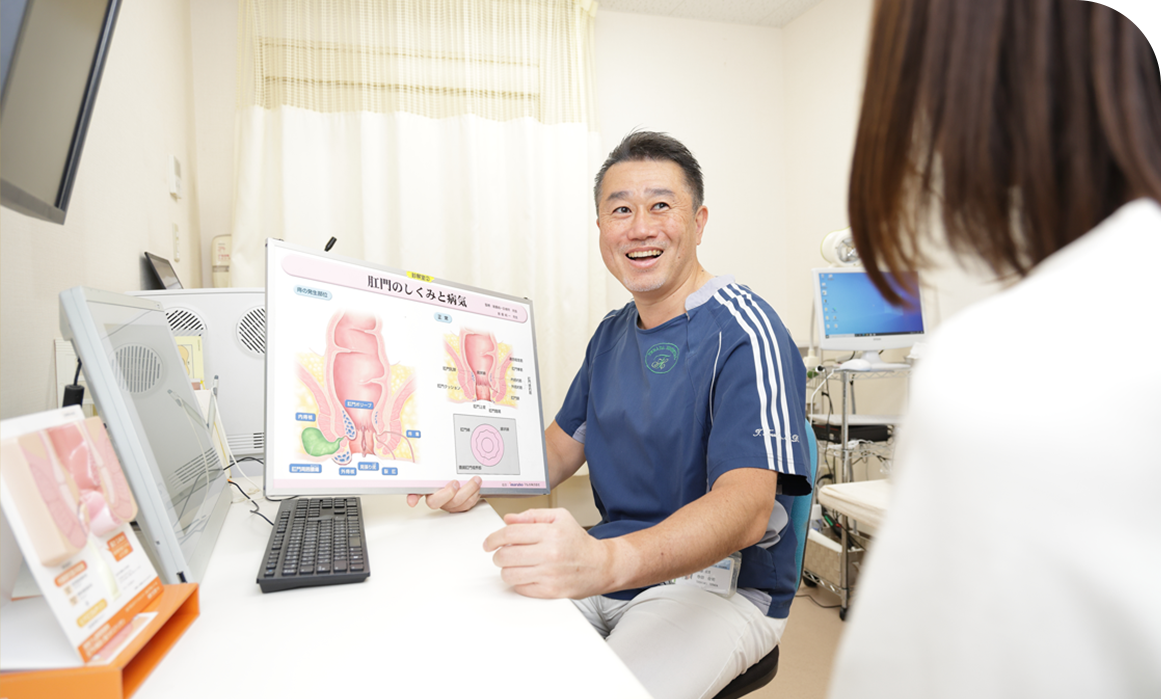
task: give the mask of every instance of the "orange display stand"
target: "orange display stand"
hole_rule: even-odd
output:
[[[88,699],[123,699],[132,696],[199,614],[198,585],[192,583],[163,586],[163,593],[146,611],[158,614],[111,663],[107,664],[55,670],[7,672],[0,674],[0,697],[7,699],[51,699],[70,697],[84,697]]]

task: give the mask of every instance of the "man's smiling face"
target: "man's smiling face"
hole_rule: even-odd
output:
[[[602,183],[597,223],[600,230],[600,247],[606,267],[637,299],[664,298],[691,279],[699,270],[696,252],[709,212],[703,205],[694,210],[693,200],[681,167],[668,159],[618,162],[607,170]]]

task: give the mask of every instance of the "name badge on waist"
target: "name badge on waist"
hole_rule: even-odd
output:
[[[742,558],[740,552],[735,552],[723,560],[695,573],[675,579],[670,583],[680,585],[691,585],[725,597],[731,596],[736,592]]]

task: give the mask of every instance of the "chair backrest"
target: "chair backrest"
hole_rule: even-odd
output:
[[[813,492],[817,472],[818,456],[818,444],[812,427],[808,419],[805,432],[808,446],[810,480],[812,487],[812,495],[805,495],[794,497],[789,514],[789,519],[794,529],[797,541],[796,562],[800,579],[802,575],[804,552],[808,534],[810,515],[814,499]]]
[[[780,654],[779,646],[775,646],[773,650],[731,682],[716,695],[713,699],[738,699],[768,684],[777,673]],[[805,545],[808,533],[809,523],[814,498],[813,494],[792,497],[788,513],[790,524],[793,528],[797,539],[796,562],[798,569],[798,579],[801,580]],[[812,427],[808,420],[805,432],[808,446],[810,481],[813,489],[817,474],[818,450],[817,441]]]

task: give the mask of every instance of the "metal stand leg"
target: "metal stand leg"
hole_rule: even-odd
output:
[[[848,579],[849,575],[849,548],[850,543],[848,531],[849,521],[845,515],[840,515],[839,520],[841,525],[839,562],[840,612],[840,619],[845,620],[849,599],[850,584]],[[841,476],[836,479],[836,483],[847,483],[853,481],[853,475],[851,471],[851,455],[849,447],[848,377],[845,371],[842,375],[842,398],[841,451],[842,459]]]

